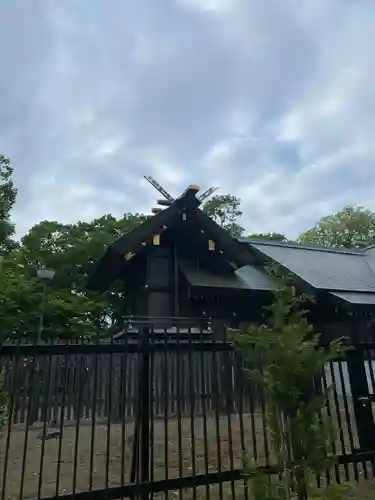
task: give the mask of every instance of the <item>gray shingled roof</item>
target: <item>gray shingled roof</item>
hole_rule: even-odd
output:
[[[357,292],[375,292],[375,252],[358,249],[334,249],[294,243],[284,243],[270,240],[248,239],[240,240],[260,252],[268,259],[277,263],[286,268],[316,289],[334,291]]]
[[[194,268],[191,266],[186,265],[182,265],[181,269],[184,275],[189,282],[192,286],[201,287],[224,288],[237,289],[244,288],[248,288],[243,285],[242,281],[238,279],[235,275],[219,275],[205,270]]]
[[[375,293],[367,292],[368,293],[354,292],[329,292],[334,296],[347,302],[354,305],[375,305]]]
[[[230,275],[219,275],[206,270],[198,269],[186,262],[181,262],[181,270],[191,285],[199,287],[225,288],[246,290],[269,291],[275,290],[277,286],[264,270],[248,265],[240,268]]]
[[[258,267],[251,265],[246,265],[236,270],[235,273],[238,277],[252,289],[254,290],[275,291],[278,287],[277,283],[269,277],[267,273],[263,270]]]

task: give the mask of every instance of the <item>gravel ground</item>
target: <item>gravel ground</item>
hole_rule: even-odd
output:
[[[76,491],[87,491],[91,480],[93,489],[105,488],[107,477],[109,486],[121,485],[121,471],[124,470],[123,484],[129,483],[134,431],[134,423],[130,422],[126,425],[124,434],[121,424],[111,424],[109,435],[106,422],[98,422],[94,429],[94,458],[92,478],[90,476],[91,436],[93,428],[91,421],[85,421],[78,427],[78,445],[76,445],[76,436],[77,430],[75,422],[67,422],[63,430],[60,470],[58,474],[58,465],[59,437],[45,440],[44,460],[41,469],[41,461],[43,442],[39,437],[41,432],[41,426],[32,426],[28,432],[26,463],[22,499],[38,498],[38,485],[41,484],[41,497],[56,494],[56,482],[59,477],[58,489],[60,494],[72,493],[73,489],[75,447],[77,446],[78,456],[76,467]],[[165,449],[165,425],[163,420],[156,420],[154,424],[152,453],[154,458],[153,480],[165,479],[167,469],[169,478],[192,474],[193,470],[192,449],[195,448],[195,469],[197,473],[206,473],[205,448],[207,443],[208,470],[214,472],[220,469],[225,470],[241,466],[243,456],[239,418],[235,414],[231,419],[229,427],[228,417],[220,417],[219,427],[213,417],[207,418],[207,442],[204,438],[204,418],[194,418],[194,439],[192,438],[191,423],[188,418],[181,420],[181,446],[179,446],[179,431],[177,419],[169,418],[168,423],[168,453],[166,458]],[[8,461],[5,500],[20,499],[20,494],[25,437],[25,426],[20,424],[12,427]],[[255,425],[255,441],[248,438],[253,436],[252,424],[249,415],[244,415],[245,448],[248,454],[253,456],[256,448],[260,462],[265,461],[263,423],[259,415],[253,421]],[[0,498],[6,446],[4,435],[0,440]],[[236,498],[243,499],[243,483],[239,481],[236,485]],[[223,484],[224,498],[232,497],[231,484]],[[211,486],[211,498],[217,498],[219,486]],[[205,486],[197,490],[197,498],[205,498]],[[367,498],[367,489],[352,498]],[[123,453],[123,435],[125,439],[124,466],[121,465]],[[178,493],[170,491],[169,498],[178,498]],[[192,490],[185,493],[183,498],[192,498]],[[218,432],[220,436],[220,449],[217,445]],[[373,489],[370,497],[375,498]],[[108,468],[105,466],[109,457]]]
[[[41,430],[41,426],[34,426],[29,429],[28,434],[23,499],[37,497],[39,480],[42,486],[41,496],[56,494],[56,478],[59,476],[59,494],[72,493],[73,485],[75,448],[76,444],[76,426],[74,422],[64,425],[61,455],[60,471],[58,476],[58,462],[59,438],[52,438],[45,441],[44,457],[41,478],[39,472],[41,468],[42,441],[39,437]],[[155,420],[153,432],[154,480],[166,478],[166,467],[169,478],[193,474],[192,446],[195,446],[195,466],[197,474],[206,472],[205,455],[204,422],[203,418],[194,418],[194,440],[192,440],[191,423],[189,419],[183,419],[181,423],[181,454],[179,446],[179,433],[177,419],[169,419],[168,424],[168,455],[165,459],[165,425],[163,420]],[[121,484],[122,439],[123,435],[121,424],[111,424],[108,437],[107,426],[104,422],[95,425],[94,454],[94,461],[92,477],[92,489],[105,488],[107,473],[109,486],[116,486]],[[207,418],[208,471],[218,471],[220,461],[222,470],[240,466],[242,461],[242,449],[239,416],[233,416],[230,423],[231,433],[228,434],[228,417],[220,417],[219,430],[221,445],[219,450],[217,444],[217,426],[214,417]],[[6,485],[6,499],[19,499],[25,438],[25,425],[16,425],[12,427]],[[84,422],[79,427],[76,491],[87,491],[90,483],[90,463],[92,426],[90,422]],[[129,482],[134,430],[134,423],[130,422],[125,426],[124,483]],[[257,450],[265,449],[261,421],[257,425]],[[244,418],[244,436],[252,436],[250,418]],[[6,444],[4,436],[0,443],[0,464],[4,464]],[[245,442],[246,449],[253,449],[254,442]],[[109,455],[108,473],[106,467],[107,455]],[[106,449],[109,441],[109,453]]]

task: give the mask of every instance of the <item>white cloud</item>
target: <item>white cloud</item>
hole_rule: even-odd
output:
[[[0,34],[0,51],[3,63],[0,78],[0,152],[12,158],[20,194],[15,214],[19,234],[41,219],[77,220],[111,212],[118,215],[128,211],[148,211],[157,195],[142,178],[151,174],[176,197],[191,182],[206,188],[214,184],[243,198],[244,224],[249,232],[280,231],[292,236],[314,224],[316,218],[339,209],[346,203],[365,204],[375,209],[375,150],[372,136],[375,125],[375,88],[373,39],[375,34],[375,12],[371,1],[345,2],[338,0],[266,0],[191,0],[104,2],[93,0],[59,2],[36,0],[28,16],[22,0],[1,4],[0,15],[5,27]]]

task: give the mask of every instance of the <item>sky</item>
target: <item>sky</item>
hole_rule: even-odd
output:
[[[0,153],[12,159],[19,196],[13,215],[19,237],[40,220],[56,220],[68,223],[111,213],[117,217],[126,212],[149,212],[158,195],[142,176],[151,175],[176,197],[190,184],[199,184],[203,190],[215,184],[221,194],[231,193],[242,199],[242,223],[248,233],[278,231],[293,239],[323,216],[339,210],[346,204],[362,205],[375,209],[375,48],[375,5],[373,0],[0,0]]]

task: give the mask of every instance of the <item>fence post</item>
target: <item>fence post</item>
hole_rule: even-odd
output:
[[[366,370],[365,369],[365,360],[364,351],[360,345],[356,346],[354,341],[354,347],[348,351],[346,360],[352,396],[353,404],[357,427],[359,442],[361,451],[375,451],[375,427],[369,390]],[[354,319],[351,319],[351,338],[352,342],[357,337],[355,329],[356,325]]]
[[[149,482],[150,476],[150,376],[149,327],[142,325],[140,333],[140,343],[138,377],[138,386],[137,409],[134,433],[133,452],[131,471],[131,482],[138,482],[139,479],[141,483]],[[141,496],[142,500],[147,500],[149,497],[149,493],[143,493]]]
[[[150,398],[150,375],[149,328],[144,326],[142,329],[142,366],[141,385],[140,383],[142,401],[141,402],[141,438],[140,443],[141,447],[140,464],[140,474],[142,483],[149,481],[150,477]],[[150,495],[146,494],[141,497],[146,500]]]

